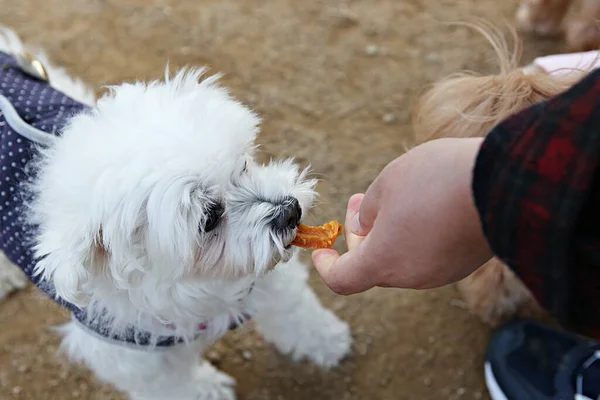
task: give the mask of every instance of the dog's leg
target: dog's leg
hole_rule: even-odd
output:
[[[27,283],[27,278],[24,273],[7,258],[4,253],[0,252],[0,301],[12,292],[19,289],[23,289]]]
[[[295,361],[306,357],[324,368],[336,366],[350,351],[352,341],[348,325],[342,321],[329,310],[324,308],[307,282],[308,273],[305,266],[295,257],[290,262],[278,266],[273,272],[257,283],[256,288],[251,297],[253,304],[257,311],[255,318],[257,329],[264,336],[266,340],[272,343],[284,354],[290,354]]]
[[[541,36],[554,36],[562,33],[562,23],[573,0],[522,0],[516,16],[518,26],[523,31]]]
[[[84,363],[102,380],[127,393],[132,400],[163,400],[167,399],[190,400],[234,400],[236,396],[234,390],[235,383],[234,379],[219,371],[201,357],[201,352],[208,344],[199,340],[190,345],[181,345],[149,351],[133,349],[107,342],[89,333],[76,322],[72,322],[60,328],[64,336],[62,347],[73,361]]]
[[[497,326],[515,317],[524,306],[534,301],[527,288],[509,268],[499,260],[494,258],[462,281],[458,282],[457,286],[470,310],[485,322],[493,326]]]
[[[567,41],[571,49],[575,51],[582,51],[597,50],[600,46],[600,0],[582,0],[582,8],[578,15],[567,27]]]

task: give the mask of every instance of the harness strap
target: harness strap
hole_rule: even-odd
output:
[[[15,130],[18,134],[35,143],[48,147],[55,143],[56,137],[32,126],[26,123],[19,115],[9,100],[4,96],[0,94],[0,112],[5,118],[10,127]]]

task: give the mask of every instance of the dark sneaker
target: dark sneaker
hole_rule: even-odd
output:
[[[489,346],[485,366],[485,374],[487,386],[493,400],[600,400],[600,344],[532,321],[519,320],[506,325],[495,334]]]

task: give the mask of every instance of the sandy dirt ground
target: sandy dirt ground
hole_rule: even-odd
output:
[[[491,52],[481,37],[464,28],[447,26],[443,23],[480,17],[499,22],[512,19],[517,1],[469,0],[167,0],[0,0],[0,22],[16,29],[26,40],[45,47],[53,59],[98,88],[125,80],[161,78],[167,60],[174,67],[205,64],[226,73],[225,83],[233,88],[233,93],[263,115],[264,123],[260,140],[264,157],[295,156],[303,163],[310,163],[323,180],[319,187],[321,202],[309,218],[314,222],[343,217],[347,197],[365,188],[385,164],[402,153],[411,142],[410,114],[415,95],[426,83],[463,68],[492,72]],[[355,340],[353,356],[336,369],[325,373],[309,363],[294,364],[255,334],[251,326],[229,334],[209,353],[213,362],[237,379],[240,400],[353,399],[488,399],[483,383],[482,362],[490,330],[467,312],[453,287],[435,291],[377,290],[344,299],[329,292],[314,273],[310,280],[325,303],[351,324]],[[0,304],[0,399],[123,399],[122,395],[95,380],[84,367],[71,366],[57,351],[59,339],[49,328],[68,319],[64,312],[30,288]],[[526,40],[525,62],[540,54],[563,50],[559,43]]]

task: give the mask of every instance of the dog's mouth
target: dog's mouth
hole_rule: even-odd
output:
[[[279,232],[273,237],[275,258],[278,262],[285,262],[289,261],[292,257],[294,253],[294,248],[292,244],[291,244],[295,237],[296,233],[296,229],[291,229],[284,232]]]
[[[279,251],[279,262],[285,262],[289,261],[292,257],[294,253],[294,249],[292,245],[290,244],[289,244],[283,248],[283,251]]]
[[[297,233],[297,227],[288,230],[284,236],[284,242],[285,244],[284,249],[287,251],[293,251],[294,247],[291,243],[295,240]]]

